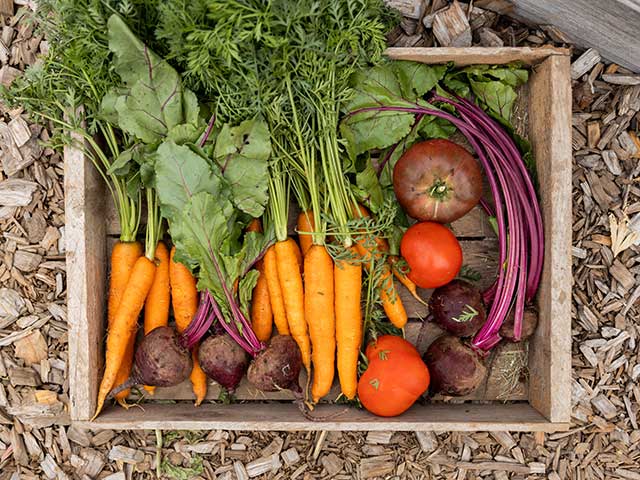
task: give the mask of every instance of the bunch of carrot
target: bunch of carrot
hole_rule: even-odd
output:
[[[282,141],[273,141],[275,156],[270,165],[269,202],[266,220],[274,228],[276,243],[267,250],[263,260],[257,267],[260,273],[254,292],[252,307],[252,326],[261,341],[266,341],[271,336],[273,322],[280,335],[292,335],[300,348],[303,363],[309,375],[313,364],[311,396],[315,403],[328,394],[333,384],[336,364],[342,392],[349,400],[356,396],[358,358],[363,339],[363,322],[361,309],[362,267],[371,268],[386,258],[388,247],[385,241],[365,232],[350,232],[350,221],[370,214],[363,207],[353,208],[357,205],[342,169],[339,153],[329,151],[337,145],[333,137],[325,138],[326,148],[317,149],[311,140],[309,125],[316,121],[297,110],[291,86],[286,85],[290,100],[292,130],[297,134]],[[408,317],[394,286],[391,265],[383,261],[383,273],[377,281],[383,307],[391,322],[399,328],[404,327]],[[289,191],[294,192],[302,211],[298,217],[297,227],[300,246],[288,235]],[[336,220],[337,230],[335,235],[329,235],[328,217]],[[338,255],[331,256],[328,248],[330,243],[337,247]]]
[[[139,316],[144,307],[144,335],[156,328],[167,325],[169,320],[170,304],[172,304],[177,330],[183,332],[195,316],[198,306],[198,295],[195,279],[187,267],[174,261],[175,248],[170,252],[160,239],[162,219],[159,214],[155,193],[147,188],[148,220],[145,247],[127,232],[114,246],[111,256],[111,272],[108,299],[108,332],[106,344],[105,367],[99,391],[96,415],[100,412],[108,395],[113,388],[124,383],[130,377],[134,356],[134,349]],[[197,406],[206,397],[207,383],[206,376],[199,367],[196,348],[193,353],[194,365],[191,378]],[[127,400],[129,389],[116,393],[115,398],[123,407],[128,408]],[[156,387],[144,386],[152,396]]]
[[[263,260],[257,265],[260,275],[253,292],[252,309],[252,326],[261,341],[267,341],[271,336],[274,322],[279,335],[293,335],[301,349],[305,367],[313,366],[313,382],[311,386],[311,397],[315,403],[328,394],[332,386],[336,365],[343,396],[353,400],[357,389],[357,368],[363,337],[361,302],[362,268],[371,269],[373,262],[384,258],[389,249],[384,238],[364,234],[357,236],[355,245],[349,248],[343,258],[333,259],[324,244],[313,242],[316,220],[312,210],[300,212],[297,222],[299,246],[292,237],[285,237],[267,250]],[[388,263],[384,261],[378,284],[382,305],[390,321],[398,328],[403,328],[407,320],[405,309],[393,283],[393,274],[417,296],[416,287],[399,268],[393,267],[394,258],[388,256]],[[258,228],[258,222],[254,222],[248,229]],[[363,207],[359,207],[362,214],[370,215]],[[301,274],[299,255],[303,257]]]

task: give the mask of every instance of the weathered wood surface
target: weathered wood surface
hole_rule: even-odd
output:
[[[544,220],[545,256],[541,282],[538,294],[539,324],[531,342],[529,368],[531,373],[530,384],[530,403],[553,422],[567,422],[570,418],[571,394],[571,267],[572,211],[571,175],[572,167],[570,61],[569,57],[552,56],[536,68],[536,73],[530,78],[530,120],[529,137],[534,151],[540,188],[541,206]]]
[[[502,47],[487,48],[483,47],[439,47],[435,48],[415,47],[395,47],[386,49],[385,54],[392,59],[418,61],[435,64],[453,61],[456,65],[461,66],[476,64],[501,64],[519,61],[528,65],[538,64],[550,56],[557,55],[565,56],[569,54],[568,49],[552,48],[534,48],[524,47],[520,48]]]
[[[356,431],[362,430],[427,431],[445,432],[452,431],[554,431],[568,429],[568,424],[549,423],[540,413],[525,403],[505,404],[415,405],[401,416],[389,418],[377,417],[363,410],[348,409],[343,405],[321,405],[313,413],[321,418],[329,416],[330,420],[309,421],[300,412],[297,406],[289,403],[256,403],[226,405],[204,404],[197,408],[182,404],[147,404],[143,409],[133,408],[127,410],[110,406],[93,422],[77,422],[76,426],[97,429],[127,430],[132,429],[192,430],[204,430],[225,429],[255,431],[284,430],[288,431],[307,430]]]
[[[602,1],[584,0],[511,0],[515,7],[511,16],[540,24],[552,24],[563,32],[567,37],[578,45],[596,48],[603,57],[640,73],[640,42],[638,38],[640,27],[640,0],[606,0]]]
[[[68,371],[72,419],[87,419],[92,415],[95,405],[100,372],[103,363],[102,346],[104,327],[106,284],[106,238],[104,218],[105,198],[103,182],[95,168],[84,156],[81,151],[66,147],[65,152],[65,175],[66,253],[68,284],[67,292],[69,331],[69,356],[72,362]]]

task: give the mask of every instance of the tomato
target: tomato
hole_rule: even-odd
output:
[[[436,288],[448,283],[456,277],[462,265],[462,250],[459,243],[454,235],[446,226],[433,222],[421,222],[412,226],[405,232],[400,245],[401,254],[407,262],[410,268],[408,276],[415,284],[422,288]]]
[[[418,398],[427,390],[430,381],[429,372],[425,364],[419,356],[407,351],[391,351],[386,354],[379,355],[371,360],[367,369],[361,377],[358,383],[358,396],[363,406],[370,412],[379,416],[389,417],[400,415],[413,405]]]
[[[415,346],[410,342],[399,336],[393,335],[383,335],[369,343],[366,349],[365,354],[369,362],[379,355],[383,355],[389,351],[410,353],[418,356],[420,355]]]
[[[442,223],[449,223],[463,216],[479,202],[482,194],[482,174],[479,164],[467,150],[451,141],[443,139],[434,139],[414,144],[404,153],[395,165],[393,175],[394,190],[399,203],[411,217],[421,221],[436,221]]]

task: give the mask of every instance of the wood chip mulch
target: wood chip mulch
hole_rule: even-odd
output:
[[[0,392],[0,480],[35,479],[102,479],[115,480],[159,478],[186,479],[358,479],[362,478],[441,479],[640,479],[640,431],[638,427],[640,360],[638,355],[640,276],[640,77],[601,58],[597,51],[576,49],[572,67],[574,168],[573,173],[573,417],[570,431],[553,434],[482,433],[302,432],[88,432],[69,427],[68,402],[63,162],[60,155],[43,146],[49,134],[46,128],[29,123],[21,111],[0,106]],[[510,13],[508,1],[484,0],[450,6],[445,0],[421,1],[390,2],[401,6],[404,18],[389,40],[397,46],[499,46],[565,44],[563,33],[550,26],[526,27],[499,14]],[[30,0],[0,1],[0,82],[7,85],[47,49],[46,40],[36,35],[30,23],[22,20],[36,4]]]

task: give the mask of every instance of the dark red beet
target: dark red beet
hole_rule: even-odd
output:
[[[514,327],[514,311],[513,308],[505,320],[499,331],[500,336],[509,341],[515,342],[525,340],[532,336],[536,329],[538,321],[538,315],[536,311],[532,309],[526,309],[524,313],[520,340],[515,340]]]
[[[266,349],[256,356],[249,367],[247,376],[250,383],[264,392],[269,392],[288,389],[295,393],[302,393],[299,384],[299,378],[301,367],[301,354],[298,345],[292,337],[278,335],[271,339]]]
[[[227,334],[208,337],[200,346],[198,352],[199,363],[204,372],[223,387],[229,392],[233,392],[239,384],[249,364],[249,359],[247,354],[244,349]]]
[[[454,280],[449,283],[434,290],[429,302],[429,307],[435,323],[452,335],[459,337],[466,337],[471,336],[478,332],[486,320],[486,313],[480,291],[470,283],[463,280]]]
[[[459,338],[445,334],[434,341],[427,350],[423,358],[428,367],[431,377],[431,392],[452,396],[462,396],[470,394],[481,385],[487,373],[483,360],[473,350],[462,343]]]
[[[190,352],[180,343],[178,335],[172,327],[158,327],[145,336],[136,351],[134,368],[131,377],[141,384],[160,387],[165,387],[177,385],[187,379],[192,369],[192,361]]]

